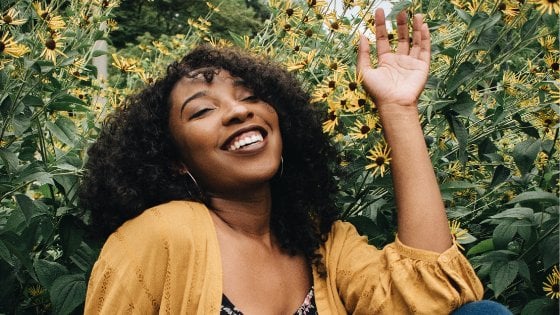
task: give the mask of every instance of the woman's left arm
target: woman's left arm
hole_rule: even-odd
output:
[[[417,104],[418,98],[423,89],[428,77],[430,60],[430,36],[427,24],[423,23],[421,14],[414,15],[413,22],[412,42],[410,45],[406,12],[401,12],[397,17],[397,27],[398,41],[396,53],[391,52],[383,9],[378,9],[375,13],[376,35],[378,62],[377,68],[373,69],[370,64],[369,53],[369,43],[363,35],[359,43],[357,67],[363,77],[363,84],[366,91],[374,101],[378,109],[385,138],[391,149],[391,169],[394,185],[398,219],[398,237],[403,244],[413,247],[442,253],[451,246],[452,242],[444,206],[437,182],[425,142],[419,119]]]

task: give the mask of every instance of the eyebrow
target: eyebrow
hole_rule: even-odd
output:
[[[182,117],[183,111],[186,105],[191,101],[197,98],[199,98],[205,96],[206,96],[206,91],[199,91],[188,98],[184,101],[181,107],[180,112],[180,117]]]

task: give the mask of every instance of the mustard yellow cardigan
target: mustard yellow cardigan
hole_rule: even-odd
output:
[[[139,216],[123,224],[106,242],[94,267],[88,285],[84,314],[219,314],[222,297],[222,272],[218,240],[209,211],[204,205],[185,201],[173,201],[147,210]],[[405,246],[397,240],[380,250],[367,244],[366,239],[360,236],[351,224],[337,221],[333,226],[326,243],[320,248],[327,270],[327,277],[321,279],[314,268],[313,275],[316,303],[319,314],[448,314],[461,304],[480,299],[483,292],[482,285],[468,262],[455,246],[441,254],[415,249]]]

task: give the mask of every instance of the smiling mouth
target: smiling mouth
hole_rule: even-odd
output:
[[[230,151],[236,151],[242,149],[247,148],[253,145],[263,142],[265,137],[266,137],[266,133],[260,130],[256,129],[252,129],[247,131],[239,133],[235,135],[224,144],[223,149]]]

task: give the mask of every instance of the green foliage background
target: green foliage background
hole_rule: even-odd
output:
[[[395,210],[389,172],[378,163],[383,156],[384,143],[374,104],[363,94],[354,67],[357,29],[371,36],[373,1],[340,1],[342,9],[333,14],[334,1],[269,1],[270,16],[254,35],[215,35],[211,17],[224,13],[212,3],[201,17],[185,21],[183,34],[141,35],[138,43],[110,53],[94,50],[94,41],[109,38],[109,31],[119,27],[112,20],[117,1],[52,0],[33,4],[30,0],[13,0],[0,3],[0,225],[0,313],[79,313],[84,299],[88,276],[103,241],[88,239],[89,213],[78,206],[76,193],[87,146],[94,140],[105,115],[120,104],[124,96],[156,78],[170,61],[178,58],[197,44],[237,45],[280,61],[297,74],[313,95],[313,105],[325,112],[324,129],[341,152],[340,165],[343,170],[337,201],[345,219],[350,221],[378,247],[394,239]],[[433,61],[429,82],[419,102],[420,116],[455,238],[476,269],[485,286],[485,297],[505,304],[516,314],[554,314],[558,308],[558,230],[558,151],[559,93],[558,10],[544,10],[547,1],[428,0],[424,1],[396,1],[396,7],[425,14],[432,33]],[[108,56],[111,67],[109,80],[97,79],[97,70],[90,61],[97,56]]]

